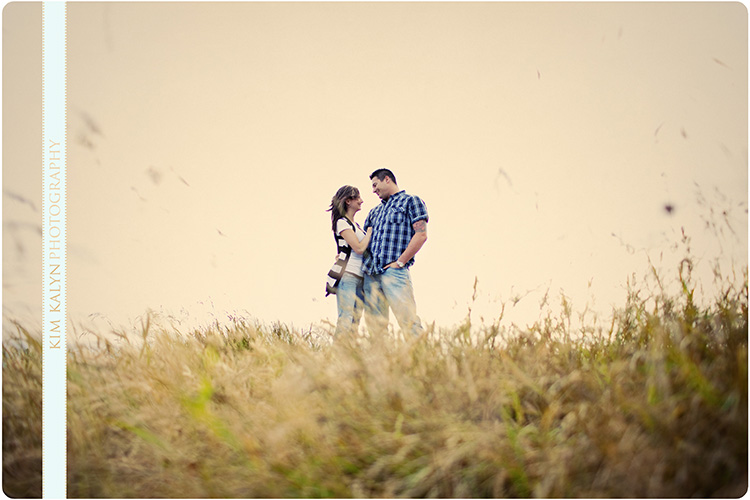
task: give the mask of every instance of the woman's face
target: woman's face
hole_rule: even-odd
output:
[[[360,195],[357,196],[348,200],[347,201],[347,208],[349,209],[353,209],[355,213],[362,209],[361,208],[363,201]]]

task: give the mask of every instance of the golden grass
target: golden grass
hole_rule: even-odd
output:
[[[357,338],[330,342],[326,332],[298,332],[281,324],[266,326],[239,319],[184,335],[144,324],[144,343],[100,339],[97,346],[70,348],[68,367],[68,496],[73,497],[632,497],[742,496],[747,488],[748,399],[747,274],[741,287],[727,286],[710,307],[696,306],[688,279],[682,280],[683,293],[673,299],[660,293],[643,298],[632,288],[626,305],[615,313],[609,327],[571,331],[569,303],[558,317],[548,316],[525,329],[496,325],[472,329],[468,322],[455,329],[430,329],[422,338],[411,340]],[[6,343],[3,352],[3,482],[7,495],[39,496],[41,381],[39,344],[19,326],[20,343]]]

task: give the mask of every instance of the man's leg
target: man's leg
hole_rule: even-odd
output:
[[[417,336],[423,332],[421,321],[416,312],[416,304],[414,296],[412,283],[408,269],[400,269],[390,268],[382,275],[381,286],[388,304],[393,311],[402,331]]]
[[[372,336],[381,336],[386,335],[389,318],[389,309],[382,290],[381,283],[381,279],[382,275],[373,275],[365,274],[364,281],[365,311],[365,319],[367,327]]]

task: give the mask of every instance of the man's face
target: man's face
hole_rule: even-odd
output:
[[[375,176],[372,180],[372,185],[373,191],[379,198],[383,199],[387,199],[390,195],[389,187],[390,185],[388,177],[385,177],[382,181]]]

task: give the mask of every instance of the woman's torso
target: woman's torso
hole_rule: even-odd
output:
[[[362,276],[362,255],[357,253],[352,249],[346,268],[346,272],[354,274],[358,276]],[[341,218],[337,221],[336,232],[337,237],[340,237],[342,232],[347,229],[352,229],[352,226],[346,218]],[[358,224],[354,224],[354,230],[358,241],[362,241],[366,236]]]

